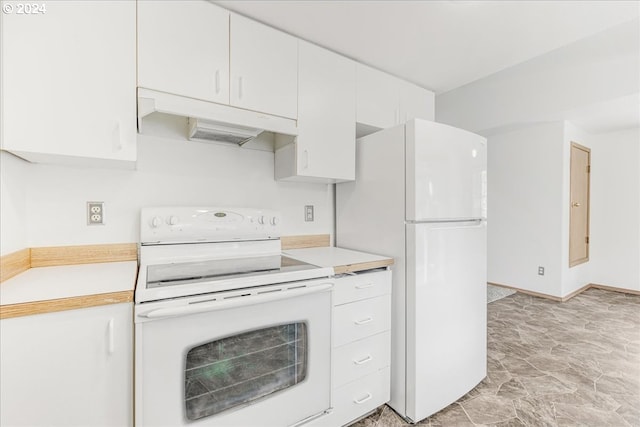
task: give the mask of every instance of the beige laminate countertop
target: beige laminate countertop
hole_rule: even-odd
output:
[[[132,301],[138,269],[136,260],[135,261],[112,262],[32,268],[0,284],[0,318],[16,317],[25,315],[59,311],[70,309]]]
[[[138,270],[137,261],[124,261],[31,268],[0,284],[0,318],[8,318],[125,302],[132,302]],[[285,250],[283,254],[315,265],[334,268],[336,274],[354,272],[384,267],[394,264],[392,258],[337,247],[316,247],[312,248]]]
[[[336,247],[318,247],[314,248],[296,249],[282,251],[284,254],[293,258],[316,265],[323,267],[333,267],[336,274],[346,273],[360,271],[389,266],[394,263],[393,258],[347,249]]]

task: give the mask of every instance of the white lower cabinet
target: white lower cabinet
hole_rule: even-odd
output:
[[[388,401],[390,397],[390,369],[391,270],[376,270],[336,278],[333,299],[332,342],[332,391],[331,396],[332,408],[330,412],[304,425],[309,426],[336,427],[349,424]]]
[[[110,305],[4,319],[0,321],[0,426],[129,426],[133,424],[132,410],[133,392],[132,376],[133,364],[133,303],[121,303]]]
[[[390,334],[388,331],[347,344],[343,345],[334,349],[332,361],[332,387],[340,387],[359,378],[376,372],[389,366],[390,364],[390,354],[389,350]]]

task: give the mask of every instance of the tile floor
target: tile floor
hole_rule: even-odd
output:
[[[487,285],[487,302],[489,303],[503,298],[510,295],[514,294],[516,291],[512,289],[496,286],[491,285]]]
[[[564,303],[561,303],[517,293],[488,304],[488,376],[482,383],[455,403],[419,423],[425,426],[537,426],[640,427],[640,296],[590,289]],[[408,425],[392,410],[385,405],[368,417],[352,425],[356,427],[392,427]]]

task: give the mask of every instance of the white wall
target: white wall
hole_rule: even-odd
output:
[[[562,253],[561,247],[563,186],[563,148],[562,143],[564,126],[562,122],[553,122],[488,137],[488,281],[561,297]],[[545,276],[538,275],[538,266],[545,267]]]
[[[533,59],[440,95],[436,99],[436,120],[472,131],[487,134],[506,127],[538,122],[561,120],[571,117],[574,110],[622,99],[640,92],[640,63],[638,59],[640,40],[638,18]]]
[[[488,281],[559,297],[564,297],[588,284],[593,283],[640,291],[640,131],[635,129],[606,134],[592,135],[568,122],[552,122],[494,135],[488,137],[488,203],[489,207],[488,246]],[[571,141],[591,148],[590,261],[569,268],[570,154]],[[537,276],[537,266],[545,266],[545,276]]]
[[[139,135],[137,170],[88,169],[24,163],[19,166],[26,173],[18,174],[15,165],[5,172],[3,166],[2,221],[3,229],[13,227],[14,223],[27,224],[26,238],[12,237],[6,247],[3,234],[3,254],[25,247],[132,242],[139,242],[139,212],[141,207],[181,205],[189,206],[254,207],[278,209],[283,213],[283,235],[333,233],[333,186],[324,184],[282,183],[273,180],[274,156],[273,152],[221,145],[163,139],[155,136]],[[86,201],[105,201],[106,226],[86,226]],[[25,201],[19,198],[5,209],[5,183],[25,179]],[[304,222],[303,209],[306,204],[315,205],[315,222]],[[24,209],[14,205],[25,204]],[[9,213],[5,221],[5,210]]]
[[[595,135],[592,139],[591,208],[591,282],[595,283],[640,291],[640,128],[611,133]]]
[[[6,152],[0,152],[0,254],[7,254],[27,247],[27,226],[26,222],[27,204],[26,187],[27,189],[27,163]]]

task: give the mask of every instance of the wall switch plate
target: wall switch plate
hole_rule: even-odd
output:
[[[87,225],[104,225],[104,202],[87,202]]]
[[[539,275],[543,276],[544,274],[544,269],[545,271],[544,267],[540,266],[538,268],[538,275]]]
[[[314,220],[314,206],[312,205],[305,205],[305,221],[308,222],[313,222]]]

